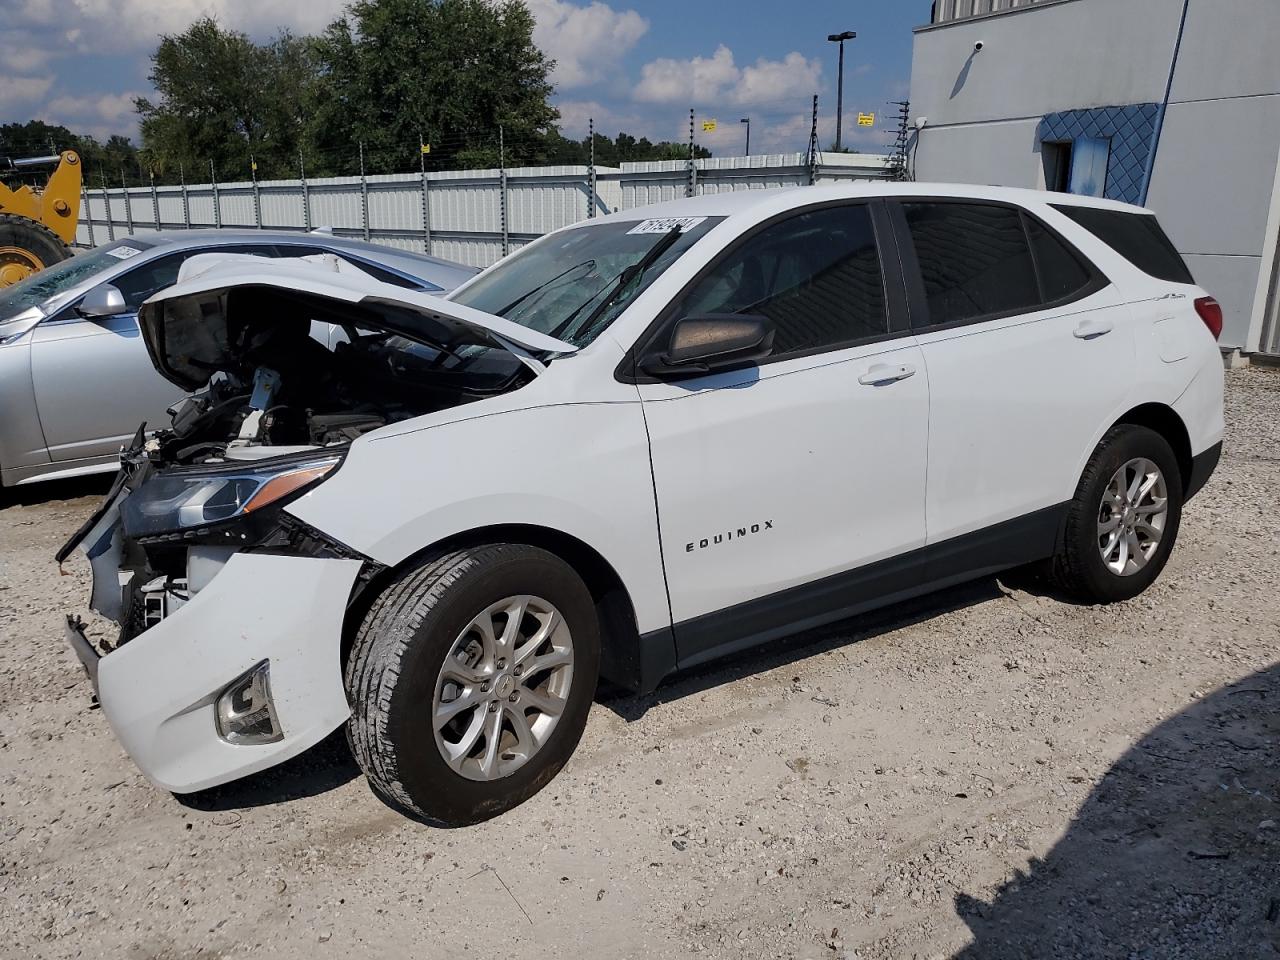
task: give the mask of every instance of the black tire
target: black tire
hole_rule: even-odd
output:
[[[497,544],[460,549],[427,561],[397,577],[373,603],[357,633],[344,675],[352,713],[347,733],[355,758],[374,788],[387,802],[426,822],[446,827],[480,823],[516,806],[541,790],[564,766],[579,742],[598,681],[600,653],[599,622],[590,592],[570,566],[548,552],[525,545]],[[454,643],[477,613],[507,597],[528,594],[540,596],[558,608],[572,635],[573,673],[564,709],[544,744],[510,775],[487,781],[468,779],[448,766],[436,743],[431,713],[441,668]]]
[[[1100,442],[1082,475],[1065,521],[1059,551],[1050,564],[1050,579],[1054,584],[1075,598],[1084,602],[1105,604],[1131,599],[1146,590],[1162,571],[1175,544],[1180,524],[1185,485],[1175,454],[1166,439],[1151,429],[1131,424],[1120,424],[1110,430]],[[1144,568],[1126,576],[1114,572],[1105,563],[1100,551],[1097,524],[1105,491],[1112,478],[1123,465],[1136,458],[1145,458],[1158,466],[1164,477],[1167,494],[1167,515],[1159,544]]]
[[[0,214],[0,248],[13,247],[31,254],[47,267],[72,257],[72,250],[54,233],[41,223],[11,214]],[[8,257],[0,255],[0,267]]]

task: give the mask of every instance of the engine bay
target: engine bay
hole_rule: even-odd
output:
[[[99,510],[58,554],[59,562],[83,542],[94,571],[93,609],[122,625],[117,644],[125,643],[165,619],[196,595],[238,551],[255,550],[317,556],[351,556],[349,551],[296,521],[280,508],[340,465],[349,444],[381,427],[515,390],[533,380],[536,368],[520,352],[467,333],[465,327],[426,323],[418,315],[398,316],[393,305],[372,308],[263,288],[234,288],[182,301],[152,321],[148,346],[157,367],[168,379],[192,392],[169,409],[170,424],[148,435],[144,426],[122,455],[117,483]]]
[[[482,344],[445,344],[413,339],[400,333],[368,329],[354,324],[312,319],[295,308],[284,312],[277,304],[254,303],[259,308],[277,306],[269,320],[244,325],[226,347],[221,368],[212,372],[207,385],[170,408],[171,423],[148,440],[147,455],[157,465],[204,463],[257,458],[306,449],[346,444],[379,427],[509,391],[525,384],[533,374],[514,354]],[[192,365],[201,362],[193,355],[186,358]]]

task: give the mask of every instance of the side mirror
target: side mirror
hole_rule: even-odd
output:
[[[651,355],[641,362],[641,369],[654,376],[666,378],[693,376],[746,364],[766,357],[771,353],[775,334],[771,321],[761,316],[731,314],[712,314],[681,319],[674,327],[666,352]]]
[[[120,315],[129,312],[129,308],[121,291],[112,284],[104,283],[89,289],[75,309],[80,316],[89,319],[105,318]]]

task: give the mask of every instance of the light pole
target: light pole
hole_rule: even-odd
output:
[[[740,119],[740,123],[746,125],[746,138],[745,155],[750,156],[750,117]]]
[[[846,40],[856,39],[857,35],[855,31],[845,31],[840,33],[828,35],[828,41],[839,44],[838,89],[837,102],[837,115],[835,148],[837,152],[841,150],[842,130],[843,95],[844,51],[844,44]]]

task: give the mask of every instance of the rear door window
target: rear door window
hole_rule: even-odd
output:
[[[1042,303],[1030,246],[1018,209],[990,204],[924,201],[901,204],[920,271],[928,313],[927,325],[954,325],[991,317],[1033,310]]]
[[[1106,280],[1078,251],[1024,209],[1003,204],[944,200],[901,202],[900,230],[904,222],[919,271],[919,298],[923,297],[926,317],[915,322],[917,327],[954,326],[1053,308],[1081,298],[1098,289]]]
[[[1158,222],[1155,215],[1055,203],[1054,208],[1089,231],[1143,272],[1158,279],[1181,284],[1193,284],[1194,280],[1184,261]]]

